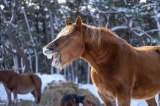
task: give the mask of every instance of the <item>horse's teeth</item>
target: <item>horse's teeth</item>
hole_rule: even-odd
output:
[[[47,55],[47,58],[50,59],[52,58],[52,55]]]

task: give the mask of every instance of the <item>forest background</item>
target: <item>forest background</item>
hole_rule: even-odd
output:
[[[56,38],[56,36],[61,30],[65,25],[65,18],[68,17],[73,21],[75,20],[78,15],[82,17],[83,23],[84,23],[98,27],[105,27],[109,29],[132,45],[136,47],[144,46],[148,45],[152,46],[156,45],[160,45],[160,0],[148,0],[144,1],[136,0],[0,0],[0,69],[10,69],[14,70],[19,73],[29,72],[40,73],[45,73],[50,74],[59,73],[65,76],[66,79],[77,83],[91,83],[90,76],[90,67],[88,63],[81,59],[78,59],[60,71],[58,69],[51,66],[51,60],[47,59],[48,58],[42,54],[42,48],[51,41]]]

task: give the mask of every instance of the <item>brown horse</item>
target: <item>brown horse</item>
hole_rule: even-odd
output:
[[[74,60],[80,57],[87,61],[91,66],[91,77],[92,81],[96,88],[105,105],[112,105],[110,99],[116,98],[118,102],[118,106],[130,106],[131,99],[145,99],[149,106],[155,106],[156,104],[154,98],[155,95],[160,92],[160,46],[147,46],[135,48],[122,39],[117,36],[112,32],[108,29],[104,28],[99,28],[82,23],[81,17],[78,16],[74,24],[66,17],[66,27],[58,34],[57,38],[48,44],[43,48],[43,53],[49,57],[47,58],[53,58],[52,66],[57,67],[61,69]]]
[[[69,95],[64,95],[60,103],[60,106],[96,106],[94,102],[88,99],[85,99],[85,96],[81,96],[74,94],[67,94]]]
[[[0,70],[0,82],[2,82],[5,88],[8,98],[8,106],[11,106],[12,105],[11,100],[11,93],[13,93],[14,97],[14,106],[17,106],[17,94],[26,94],[30,92],[31,92],[35,99],[35,102],[38,104],[40,102],[41,94],[41,87],[42,83],[40,78],[35,74],[33,73],[29,73],[19,74],[13,71],[9,70]],[[34,104],[35,106],[35,103]]]

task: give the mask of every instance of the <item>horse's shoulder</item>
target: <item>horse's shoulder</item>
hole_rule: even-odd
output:
[[[18,74],[18,73],[12,70],[5,70],[4,72],[9,75],[17,76]]]

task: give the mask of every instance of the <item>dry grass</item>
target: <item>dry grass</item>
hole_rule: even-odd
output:
[[[64,95],[73,93],[79,95],[79,96],[83,96],[86,95],[86,99],[93,100],[91,101],[95,102],[96,106],[102,106],[99,101],[98,98],[97,98],[89,91],[85,89],[80,89],[78,86],[78,84],[74,84],[73,82],[61,82],[57,84],[52,83],[54,84],[51,84],[47,87],[46,88],[42,94],[40,105],[39,103],[38,106],[59,106],[59,104],[61,100]],[[20,106],[30,106],[32,105],[32,101],[24,100],[20,100],[21,102],[17,105]],[[6,106],[4,105],[0,105],[1,106]]]

